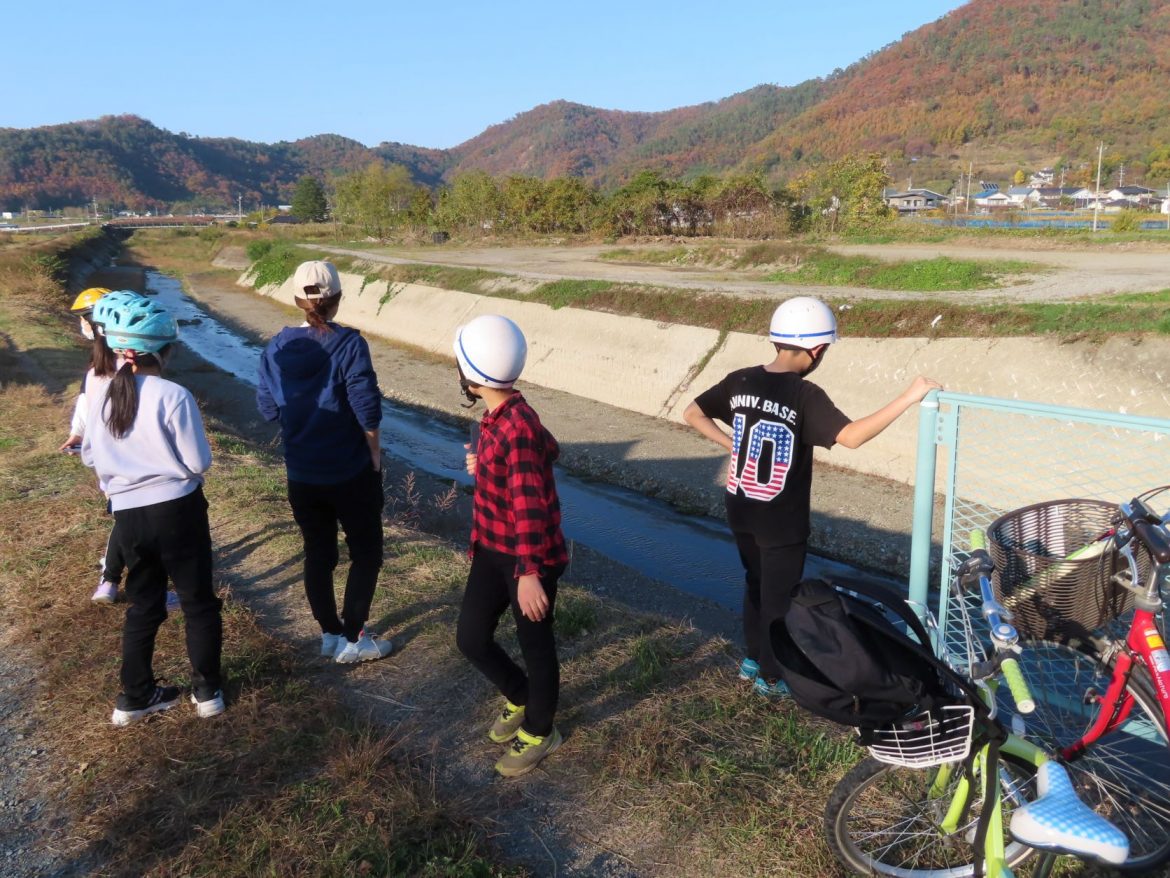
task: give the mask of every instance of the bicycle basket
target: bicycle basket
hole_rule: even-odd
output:
[[[1085,641],[1092,632],[1128,610],[1132,601],[1129,591],[1112,582],[1113,575],[1127,566],[1108,537],[1117,507],[1095,500],[1073,499],[1034,504],[1005,514],[991,524],[987,532],[995,568],[993,584],[997,599],[1013,614],[1015,626],[1023,638],[1062,642]]]
[[[873,730],[866,741],[870,754],[876,761],[912,768],[924,768],[965,759],[971,751],[974,725],[975,708],[967,704],[946,705],[934,711],[927,711],[910,720]]]

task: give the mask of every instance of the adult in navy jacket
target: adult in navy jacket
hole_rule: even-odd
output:
[[[311,610],[321,629],[321,655],[344,664],[383,658],[394,649],[391,640],[369,636],[364,630],[383,558],[381,455],[380,446],[381,395],[367,344],[358,331],[333,323],[341,300],[340,276],[331,262],[313,261],[300,264],[294,276],[295,302],[305,313],[306,323],[284,329],[267,345],[260,363],[257,396],[258,411],[269,421],[280,420],[287,474],[289,503],[304,540],[304,585]],[[334,593],[333,574],[339,560],[337,545],[338,523],[344,532],[351,559],[340,617]]]

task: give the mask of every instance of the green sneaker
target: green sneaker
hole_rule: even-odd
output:
[[[506,700],[501,714],[497,717],[488,733],[489,740],[496,743],[502,743],[512,740],[519,730],[523,720],[525,711],[524,706],[517,706]]]
[[[516,736],[507,753],[496,763],[495,770],[504,777],[513,777],[521,775],[533,769],[547,756],[558,748],[562,742],[562,737],[554,727],[550,733],[543,737],[537,737],[529,734],[521,728],[517,730]]]

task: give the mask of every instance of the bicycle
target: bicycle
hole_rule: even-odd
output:
[[[1170,860],[1170,664],[1159,616],[1163,611],[1162,588],[1170,579],[1170,538],[1165,521],[1145,502],[1165,488],[1159,488],[1118,505],[1115,523],[1096,540],[1099,562],[1087,561],[1086,566],[1097,565],[1105,588],[1116,590],[1102,602],[1111,616],[1133,611],[1123,636],[1092,634],[1072,636],[1078,630],[1094,627],[1094,620],[1083,620],[1057,640],[1025,640],[1022,663],[1036,694],[1036,709],[1026,720],[1025,734],[1053,751],[1066,767],[1081,798],[1099,814],[1116,823],[1130,839],[1130,854],[1121,869],[1146,872]],[[1049,607],[1061,603],[1061,596],[1040,593],[1068,587],[1060,575],[1042,577],[1042,587],[1032,589]],[[1000,571],[999,596],[1015,586]],[[1124,559],[1124,569],[1114,573],[1110,556]],[[1059,620],[1048,619],[1042,633],[1052,635]],[[1149,567],[1144,586],[1141,574],[1143,566]]]
[[[877,874],[913,878],[958,878],[980,874],[995,878],[1010,878],[1015,868],[1038,849],[1045,853],[1032,874],[1038,878],[1051,874],[1058,852],[1115,864],[1125,861],[1129,845],[1123,833],[1079,801],[1062,766],[1034,743],[1014,733],[999,719],[996,693],[1001,675],[1021,712],[1031,710],[1032,697],[1017,664],[1018,638],[1009,616],[992,594],[990,555],[981,547],[974,549],[951,579],[966,636],[966,657],[946,651],[941,636],[933,638],[952,671],[956,705],[875,731],[868,743],[871,755],[847,773],[830,795],[823,822],[830,849],[845,866],[863,875]],[[994,650],[987,656],[976,638],[963,595],[977,583]],[[933,618],[924,608],[922,614],[933,625]]]

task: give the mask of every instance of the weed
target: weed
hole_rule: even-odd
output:
[[[597,611],[592,600],[582,595],[560,593],[558,598],[555,610],[555,631],[558,638],[571,639],[587,634],[597,627]]]
[[[314,257],[314,253],[299,248],[291,242],[283,239],[278,239],[271,242],[267,248],[262,248],[262,255],[254,261],[251,270],[253,284],[258,288],[282,284],[292,276],[298,264]]]

